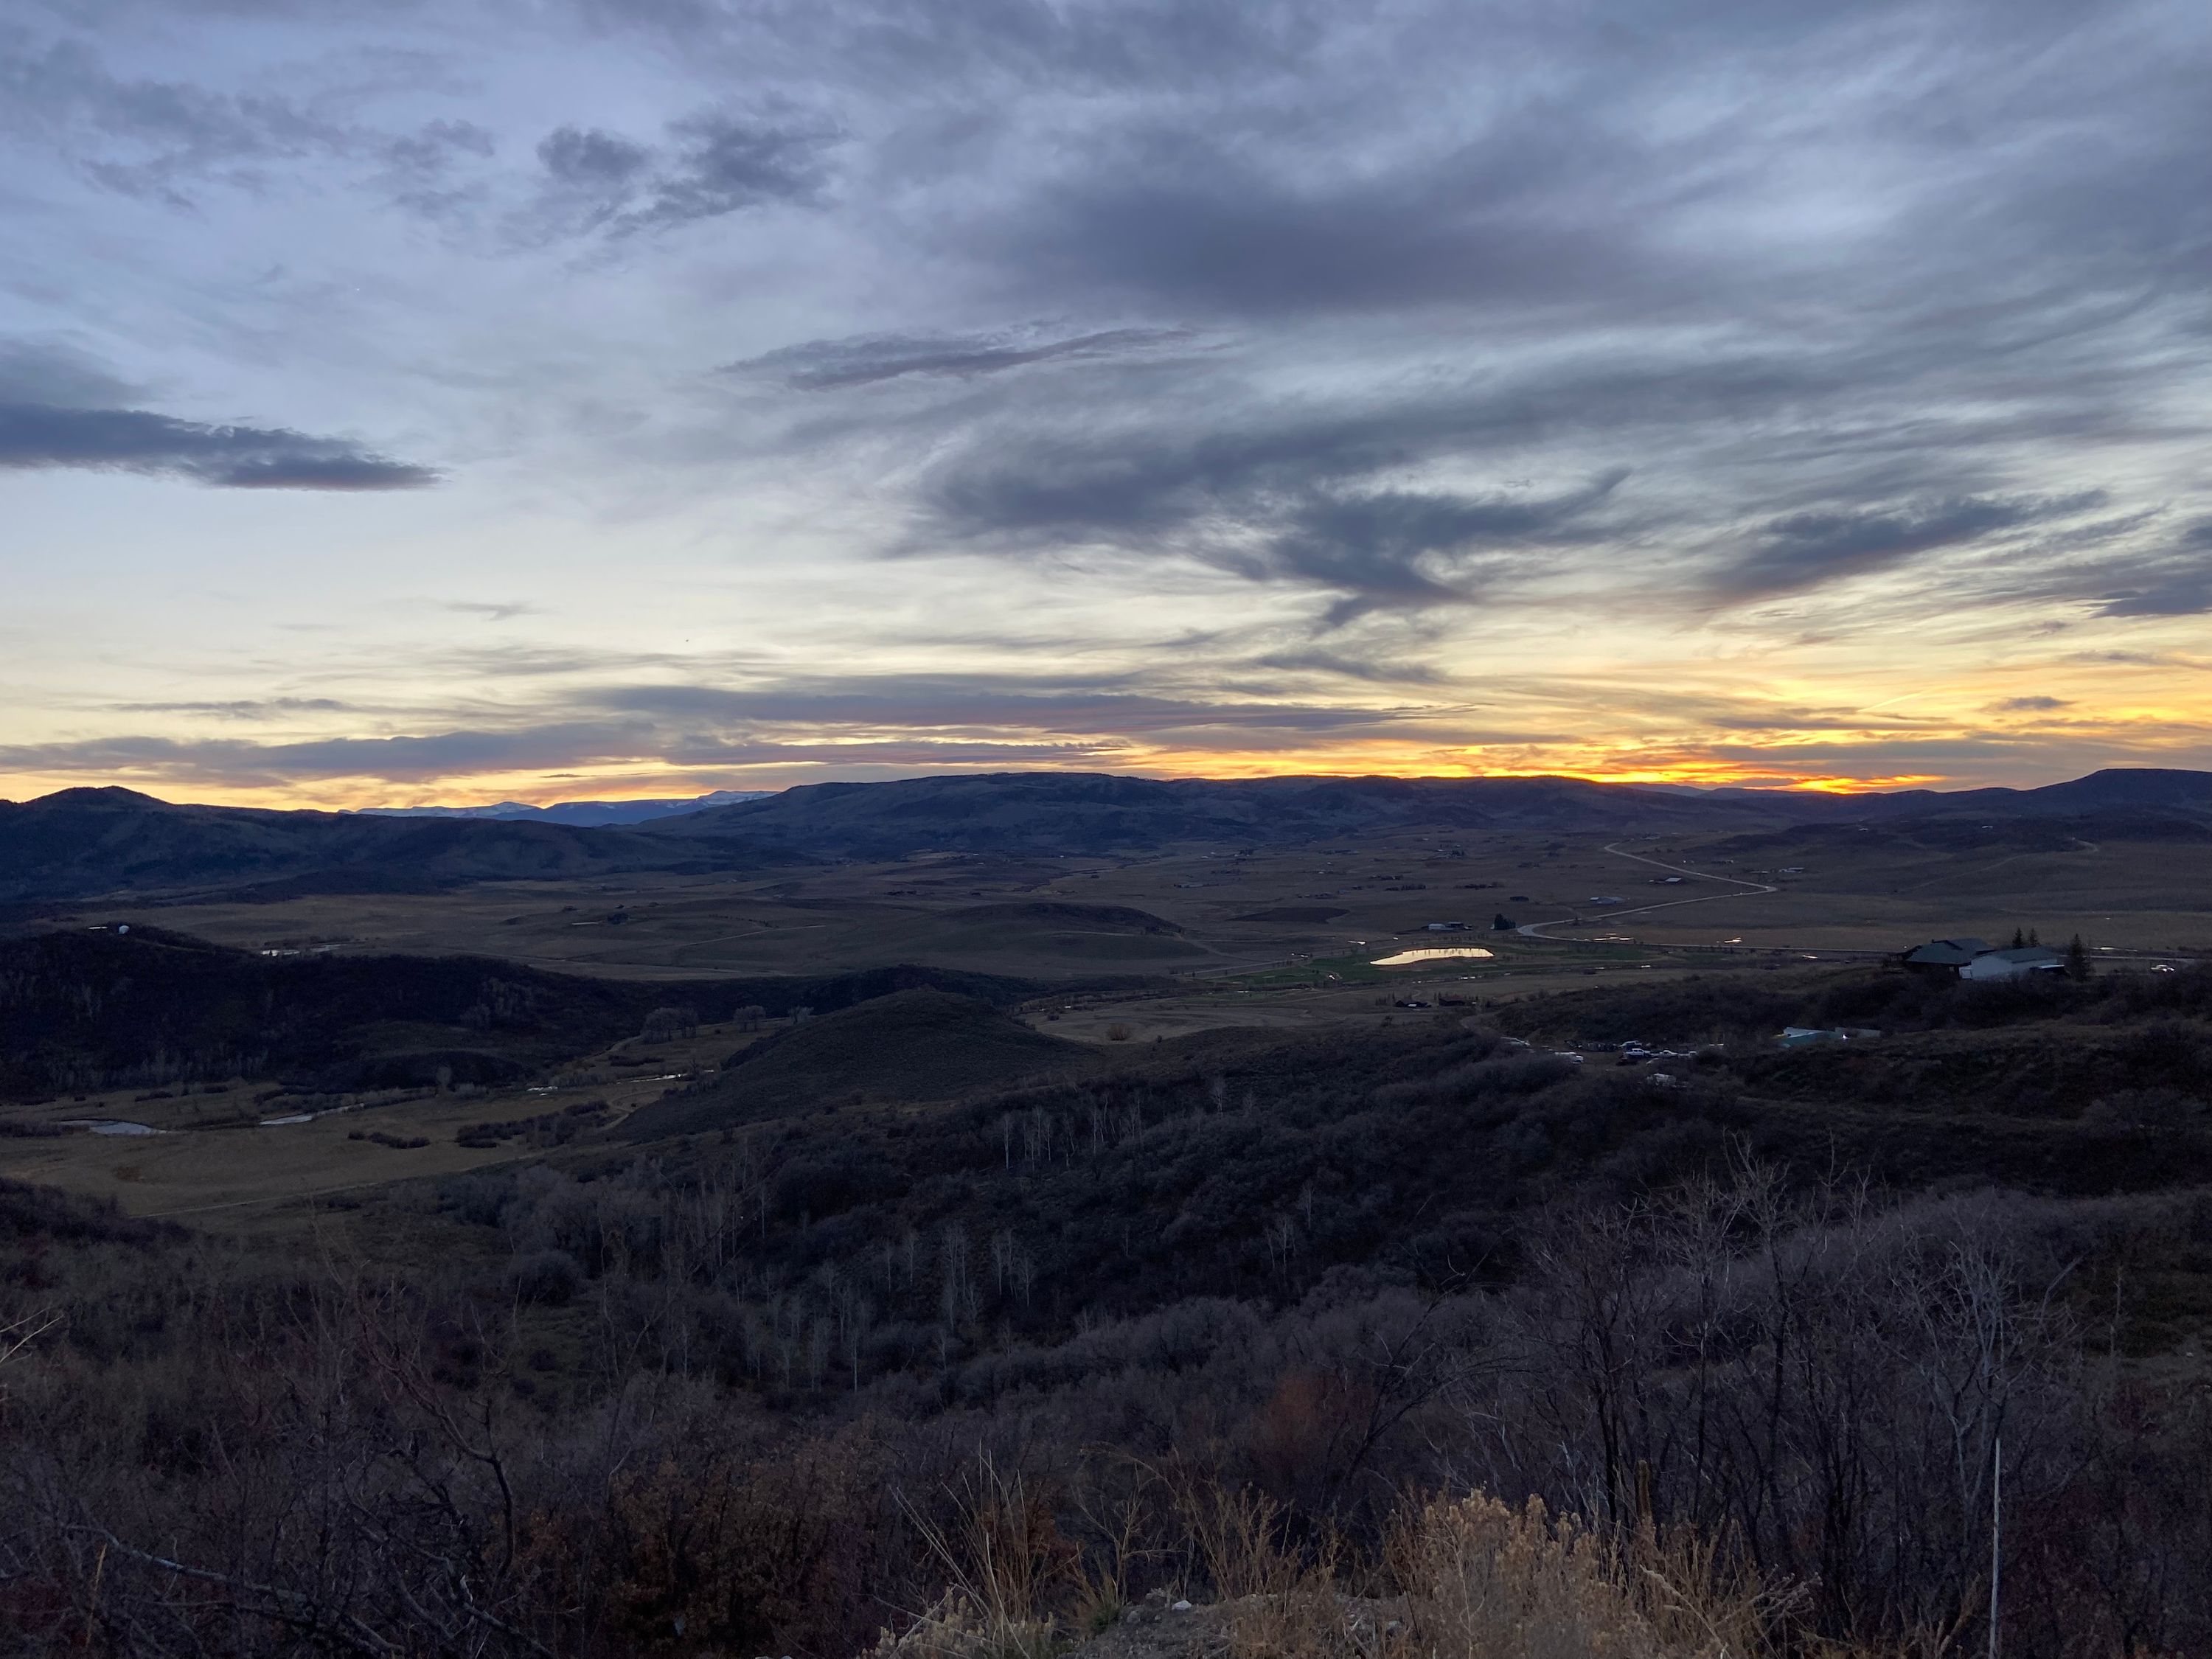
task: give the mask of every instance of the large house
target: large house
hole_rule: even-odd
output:
[[[1969,937],[1934,940],[1906,951],[1901,959],[1906,967],[1956,975],[1978,957],[1990,952],[1994,948],[1983,939]]]
[[[1965,937],[1929,941],[1904,953],[1901,961],[1905,967],[1927,972],[1975,981],[2007,980],[2033,973],[2065,972],[2069,964],[2063,952],[2038,945],[1997,950],[1978,938]]]
[[[1958,970],[1960,979],[1986,981],[2013,979],[2033,974],[2065,973],[2068,963],[2064,953],[2039,945],[1986,951],[1970,961]]]

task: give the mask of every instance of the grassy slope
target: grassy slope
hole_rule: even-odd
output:
[[[906,1101],[943,1099],[1042,1072],[1089,1069],[1098,1062],[1093,1049],[1036,1033],[984,1001],[927,988],[901,991],[802,1024],[741,1054],[714,1084],[642,1109],[624,1127],[626,1137],[638,1140],[720,1127],[726,1124],[848,1102],[857,1097]]]

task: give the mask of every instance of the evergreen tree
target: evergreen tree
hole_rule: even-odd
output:
[[[2027,942],[2025,936],[2021,929],[2016,927],[2011,942],[2011,948],[2018,949],[2023,947]]]
[[[2071,939],[2066,950],[2066,971],[2069,978],[2078,981],[2086,981],[2090,977],[2091,970],[2090,963],[2083,940],[2077,932]]]

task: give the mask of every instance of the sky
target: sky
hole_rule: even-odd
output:
[[[2112,765],[2212,766],[2212,7],[2115,0],[0,0],[0,797],[118,783],[174,799],[300,807],[657,796],[953,771],[1061,769],[1174,775],[1523,773],[1827,788],[2040,783]]]

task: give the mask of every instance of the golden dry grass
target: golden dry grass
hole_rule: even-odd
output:
[[[164,1132],[147,1136],[73,1133],[0,1138],[0,1176],[117,1201],[133,1215],[186,1218],[301,1201],[422,1176],[451,1175],[533,1155],[520,1139],[483,1149],[455,1145],[455,1133],[470,1125],[529,1119],[586,1099],[607,1101],[617,1120],[672,1088],[659,1064],[635,1072],[613,1066],[612,1058],[638,1045],[627,1042],[562,1068],[601,1080],[542,1096],[510,1091],[471,1097],[434,1093],[362,1109],[331,1112],[311,1121],[261,1127],[258,1119],[290,1110],[281,1100],[256,1105],[254,1087],[236,1079],[228,1093],[147,1099],[130,1089],[3,1109],[8,1120],[41,1124],[106,1119],[143,1123]],[[655,1041],[648,1048],[674,1073],[710,1065],[759,1035],[726,1027],[705,1029],[695,1037]],[[426,1138],[428,1146],[395,1148],[364,1138],[371,1131],[400,1140]],[[242,1127],[205,1127],[216,1117],[244,1121]]]
[[[1553,1513],[1537,1498],[1516,1508],[1479,1492],[1462,1499],[1429,1503],[1400,1526],[1390,1545],[1391,1574],[1401,1587],[1405,1641],[1415,1652],[1479,1659],[1740,1659],[1765,1652],[1791,1598],[1763,1587],[1749,1571],[1730,1566],[1708,1540],[1643,1528],[1620,1540],[1593,1530],[1571,1516]]]
[[[1361,1561],[1329,1528],[1297,1527],[1273,1498],[1173,1468],[1149,1471],[1184,1535],[1178,1555],[1212,1600],[1185,1625],[1156,1614],[1144,1629],[1114,1629],[1125,1610],[1127,1559],[1087,1567],[1025,1483],[982,1457],[954,1493],[954,1521],[939,1525],[909,1510],[950,1583],[939,1602],[880,1637],[876,1659],[1042,1659],[1109,1629],[1111,1659],[1182,1651],[1196,1641],[1237,1659],[1765,1659],[1788,1647],[1798,1592],[1767,1584],[1715,1540],[1646,1524],[1620,1535],[1532,1499],[1516,1506],[1480,1492],[1455,1498],[1406,1498],[1377,1559]],[[1841,1650],[1824,1650],[1825,1659],[1854,1659]]]

